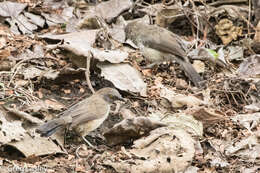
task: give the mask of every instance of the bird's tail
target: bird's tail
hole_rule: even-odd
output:
[[[58,119],[54,119],[49,121],[48,122],[43,124],[36,129],[36,132],[40,134],[42,135],[40,136],[48,137],[50,136],[60,129],[64,128],[64,127],[66,124],[64,120],[65,119],[59,118]]]
[[[182,61],[181,65],[187,76],[193,83],[196,87],[201,87],[202,83],[201,84],[202,79],[201,77],[194,68],[191,64],[191,63],[183,61]]]

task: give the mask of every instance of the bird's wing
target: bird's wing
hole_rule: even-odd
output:
[[[94,95],[84,100],[75,105],[68,110],[63,113],[63,116],[71,116],[72,118],[71,128],[72,127],[74,127],[78,125],[78,124],[82,124],[93,120],[102,118],[108,114],[110,109],[110,106],[102,97]]]
[[[143,33],[153,35],[153,37],[144,37],[145,39],[146,44],[151,48],[159,50],[159,51],[175,55],[183,59],[186,57],[186,54],[182,47],[180,45],[179,40],[177,37],[179,36],[176,36],[171,32],[163,28],[158,27],[154,26],[149,26],[148,24],[149,28],[149,29],[147,33]],[[156,30],[157,32],[154,31]],[[156,33],[158,34],[153,34]],[[186,59],[185,60],[186,62]]]
[[[181,44],[179,38],[169,31],[163,28],[161,28],[154,26],[150,26],[150,29],[148,33],[149,35],[149,32],[154,33],[159,33],[153,37],[145,37],[146,39],[146,44],[151,48],[158,50],[162,52],[171,54],[176,55],[176,56],[175,60],[181,65],[186,74],[189,78],[195,85],[199,87],[200,86],[199,82],[202,80],[200,76],[193,67],[190,63],[183,48],[179,45]],[[159,32],[155,32],[151,30],[156,30]]]

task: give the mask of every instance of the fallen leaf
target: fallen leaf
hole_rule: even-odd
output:
[[[140,93],[141,96],[146,96],[146,84],[145,84],[141,75],[138,71],[128,64],[126,63],[116,64],[104,63],[100,63],[97,65],[101,70],[101,75],[105,77],[104,78],[112,82],[117,88],[121,90],[135,92]]]

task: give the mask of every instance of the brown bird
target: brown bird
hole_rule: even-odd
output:
[[[102,88],[95,93],[91,96],[81,101],[62,113],[60,117],[49,121],[46,123],[40,126],[36,129],[36,132],[41,134],[41,136],[48,137],[55,133],[57,131],[66,127],[73,130],[83,138],[83,140],[91,146],[91,145],[85,138],[86,135],[100,126],[108,116],[110,111],[110,105],[116,100],[124,100],[120,94],[116,89],[110,88]]]
[[[128,39],[138,46],[145,58],[152,63],[152,65],[160,63],[164,61],[172,61],[174,60],[181,65],[181,66],[190,80],[198,87],[199,87],[202,80],[200,76],[193,67],[189,61],[185,52],[181,45],[181,40],[178,36],[164,28],[158,26],[145,24],[144,22],[136,21],[128,24],[125,29],[126,37]]]

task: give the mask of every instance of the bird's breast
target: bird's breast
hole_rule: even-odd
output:
[[[105,120],[108,116],[110,111],[110,107],[109,106],[107,113],[101,118],[100,118],[86,122],[87,123],[83,123],[78,125],[73,128],[76,132],[77,133],[81,135],[81,136],[85,136],[89,134],[92,131],[98,128]]]
[[[142,51],[144,57],[151,63],[158,63],[156,62],[160,63],[164,61],[171,61],[173,60],[172,55],[160,52],[161,51],[159,51],[151,48],[145,47],[144,48],[140,50]]]

